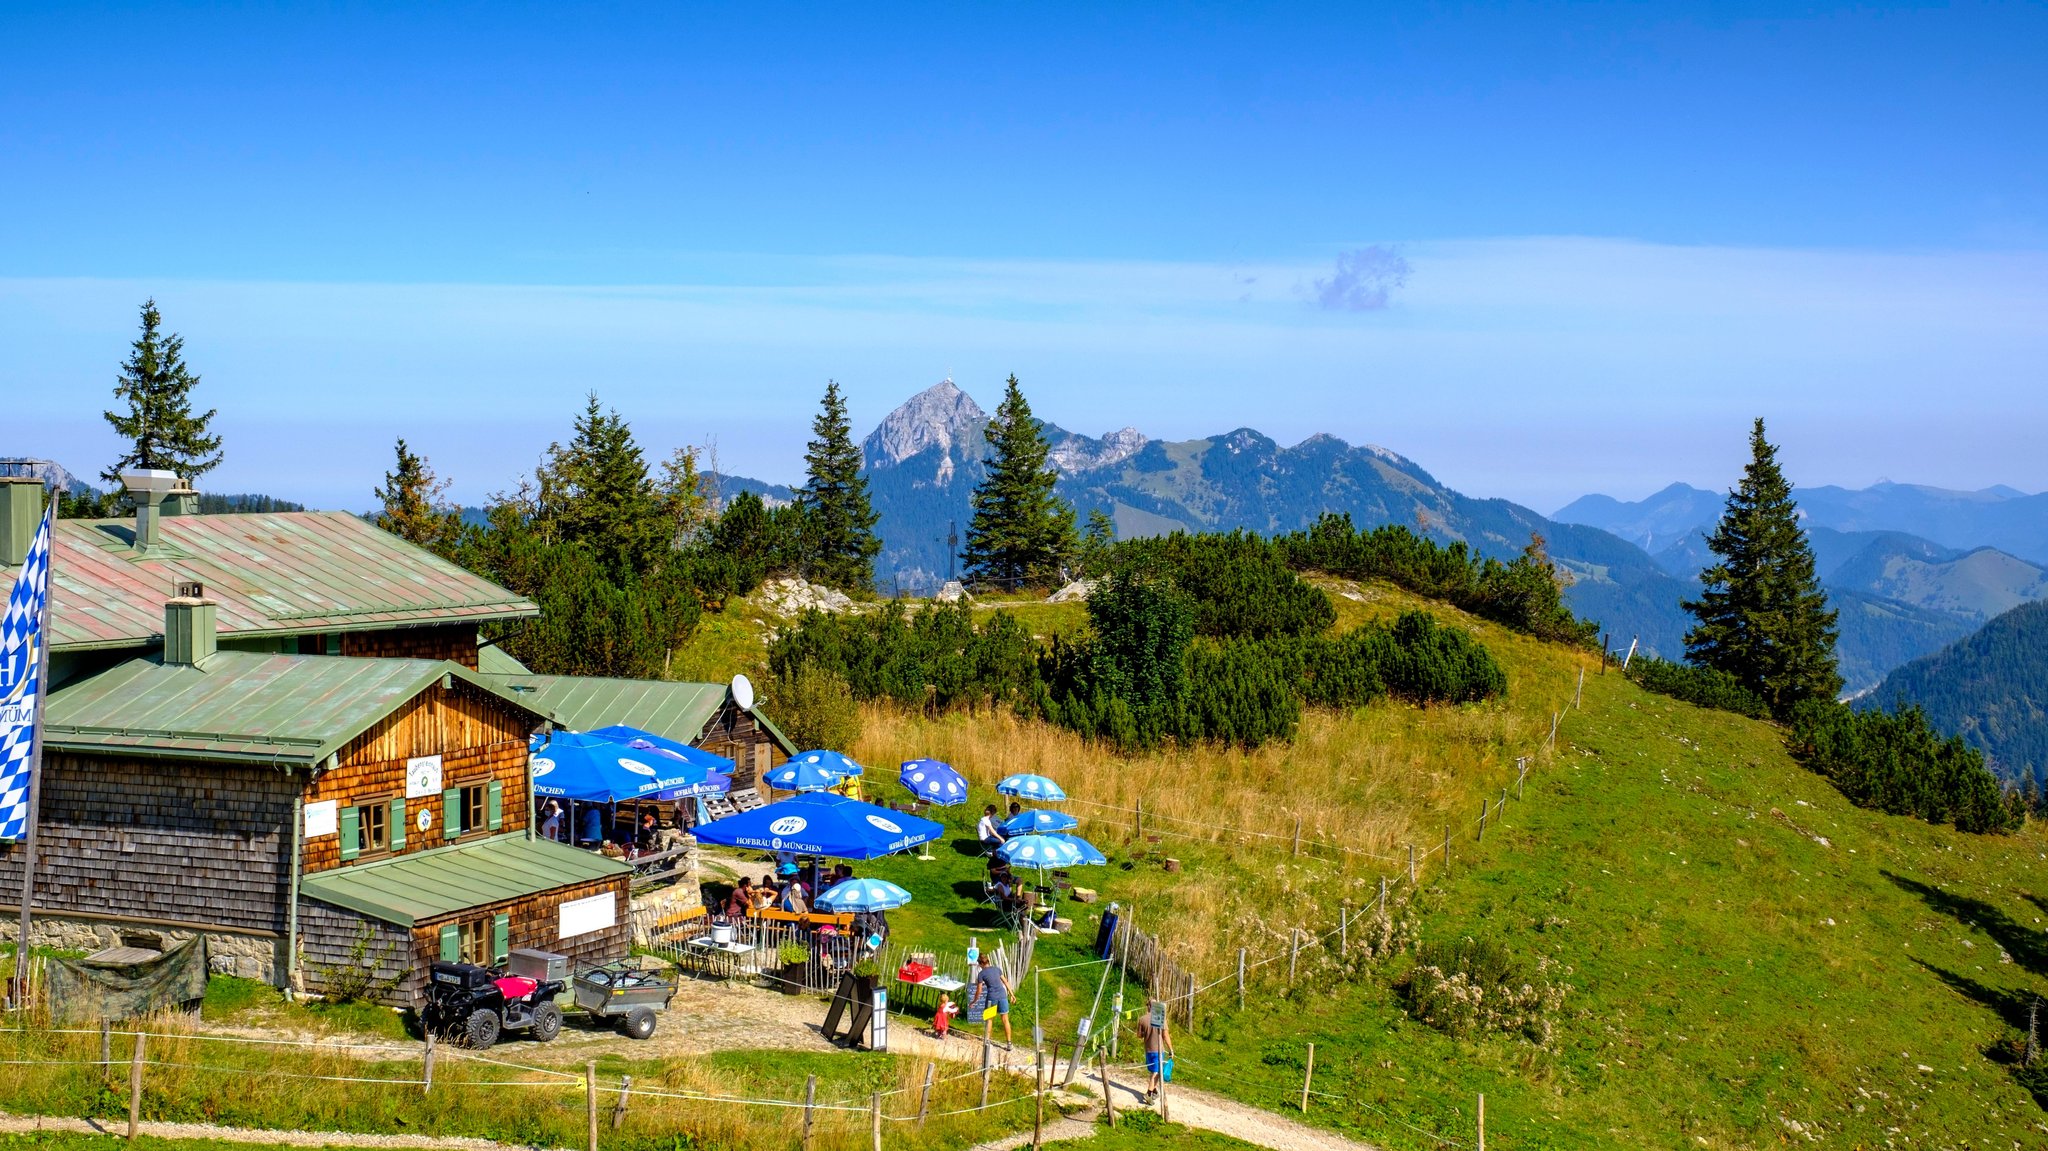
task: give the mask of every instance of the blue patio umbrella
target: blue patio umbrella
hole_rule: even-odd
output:
[[[700,825],[693,832],[700,841],[732,847],[860,860],[897,853],[940,838],[946,831],[939,823],[828,792],[807,792],[752,810]]]
[[[656,798],[664,801],[724,794],[731,790],[730,775],[735,766],[733,760],[678,741],[624,725],[613,725],[592,730],[586,734],[614,740],[632,749],[699,766],[706,770],[705,779],[700,782],[662,791]]]
[[[1013,865],[1042,869],[1078,865],[1083,855],[1076,846],[1062,837],[1040,834],[1030,834],[1008,840],[995,850],[997,855]]]
[[[841,881],[820,895],[815,902],[817,907],[834,913],[883,911],[902,907],[912,902],[912,895],[907,890],[884,880],[869,878],[854,878]]]
[[[1076,836],[1056,833],[1049,833],[1044,837],[1066,843],[1074,847],[1081,857],[1075,862],[1083,866],[1101,866],[1109,863],[1106,855],[1089,842]]]
[[[846,777],[823,769],[814,764],[793,759],[766,773],[762,778],[768,785],[779,790],[803,792],[822,792],[838,786]]]
[[[611,739],[580,733],[558,731],[532,753],[531,766],[534,792],[539,795],[588,802],[610,802],[649,799],[667,791],[703,784],[710,773],[703,767],[660,754],[631,748]]]
[[[898,779],[919,799],[941,807],[965,802],[968,796],[968,782],[951,766],[936,760],[921,758],[903,762]]]
[[[997,785],[997,790],[1002,794],[1052,802],[1063,801],[1068,796],[1057,783],[1046,777],[1033,774],[1016,774],[1006,778]]]
[[[998,826],[1005,836],[1011,837],[1065,831],[1078,826],[1078,819],[1063,812],[1032,809],[1022,811],[1002,821]]]

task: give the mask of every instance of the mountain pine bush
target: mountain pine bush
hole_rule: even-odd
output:
[[[1811,769],[1829,778],[1853,803],[1892,814],[1916,816],[1933,824],[1951,823],[1960,830],[1975,833],[2006,833],[2017,829],[2024,819],[2019,795],[2006,792],[1986,766],[1982,754],[1958,737],[1943,737],[1916,705],[1893,711],[1857,711],[1830,700],[1809,700],[1795,708],[1790,723],[1792,753]]]
[[[1625,674],[1647,690],[1682,700],[1703,707],[1728,711],[1754,718],[1769,718],[1769,708],[1762,698],[1750,691],[1734,676],[1721,670],[1649,657],[1638,657],[1630,661]]]

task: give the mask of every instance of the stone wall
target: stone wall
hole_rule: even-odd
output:
[[[124,945],[124,941],[141,942],[153,936],[159,949],[166,950],[190,939],[196,933],[193,929],[70,918],[40,913],[32,919],[32,946],[90,953]],[[276,983],[282,944],[281,939],[206,931],[210,973],[232,975]]]

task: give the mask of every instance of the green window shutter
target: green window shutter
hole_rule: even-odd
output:
[[[493,917],[493,962],[502,962],[509,957],[509,914],[499,914]]]
[[[337,656],[341,654],[342,641],[339,634],[330,634],[325,637],[325,654],[332,656]]]
[[[454,962],[461,960],[460,945],[460,929],[458,924],[452,923],[441,926],[440,931],[440,960]]]
[[[358,808],[352,806],[342,808],[339,815],[340,857],[344,860],[351,860],[357,857],[360,851],[360,813]]]
[[[461,793],[460,788],[451,788],[442,791],[444,836],[452,841],[463,833]]]
[[[388,833],[390,850],[395,853],[403,849],[405,845],[406,821],[405,801],[401,798],[392,800],[390,804]]]
[[[503,789],[501,781],[494,778],[488,782],[487,795],[487,828],[492,831],[501,830],[503,823]]]

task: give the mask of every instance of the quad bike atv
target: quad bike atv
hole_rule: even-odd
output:
[[[428,1001],[421,1018],[425,1027],[475,1049],[489,1048],[506,1032],[524,1031],[540,1042],[552,1041],[560,1031],[563,1015],[555,997],[565,989],[563,981],[518,975],[493,976],[489,970],[474,964],[440,961],[433,964],[428,987]]]

